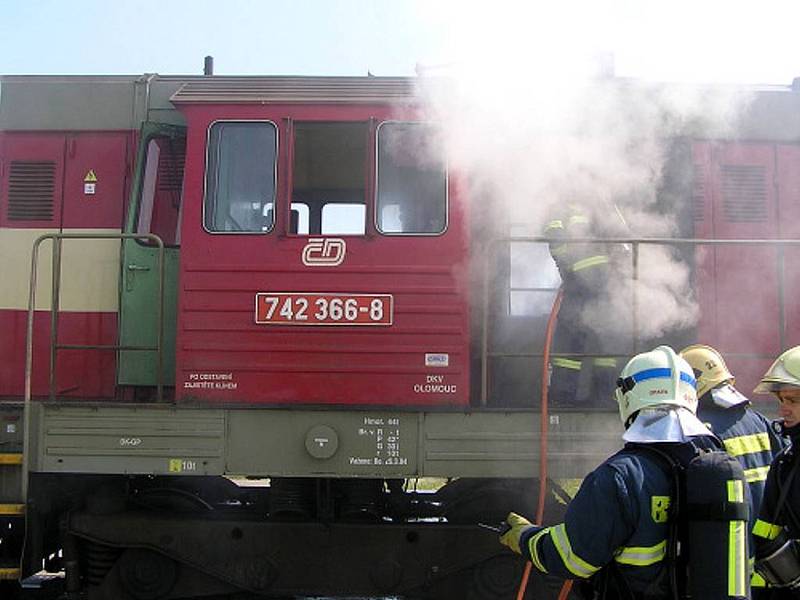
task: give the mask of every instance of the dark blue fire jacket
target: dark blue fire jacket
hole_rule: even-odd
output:
[[[671,598],[665,561],[668,533],[668,509],[674,492],[672,476],[658,458],[646,451],[627,444],[625,449],[611,457],[585,478],[578,492],[568,506],[564,522],[550,527],[533,527],[525,531],[520,540],[521,553],[540,571],[572,579],[588,579],[607,566],[614,565],[619,576],[636,597],[646,595],[652,599]],[[697,447],[712,448],[713,438],[703,437],[692,443],[661,443],[652,445],[669,453],[684,465],[696,454]]]
[[[752,504],[750,530],[752,532],[761,507],[768,473],[773,459],[784,446],[783,438],[774,432],[768,419],[754,410],[746,403],[726,408],[714,404],[710,393],[705,393],[698,403],[697,418],[705,423],[723,442],[727,452],[741,463],[750,491]],[[766,584],[761,576],[754,572],[751,581],[753,597],[764,598],[766,593],[762,591]],[[751,537],[751,553],[755,546],[756,540]]]
[[[770,542],[778,537],[783,532],[788,538],[800,539],[800,476],[789,477],[793,466],[800,458],[800,424],[786,430],[785,433],[790,436],[791,444],[778,455],[772,464],[765,487],[765,493],[758,518],[753,529],[756,547],[756,556],[761,557],[769,552]],[[799,595],[795,589],[774,589],[769,597],[773,600],[796,599]],[[790,487],[779,510],[778,503],[785,486]]]
[[[728,408],[718,407],[705,394],[699,403],[697,413],[698,419],[703,422],[723,441],[725,448],[730,455],[737,458],[741,464],[750,489],[753,506],[751,513],[754,517],[759,513],[768,472],[773,459],[783,447],[783,441],[772,429],[768,420],[762,415],[755,411],[746,403]]]

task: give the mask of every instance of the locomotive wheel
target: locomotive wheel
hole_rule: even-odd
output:
[[[123,553],[116,565],[124,589],[136,600],[158,600],[166,596],[172,589],[177,579],[178,566],[173,560],[155,552],[143,549],[130,548]]]
[[[510,555],[499,555],[472,568],[472,585],[467,592],[466,600],[503,600],[515,598],[523,574],[524,564],[518,557]]]
[[[442,512],[449,522],[464,524],[476,524],[481,522],[499,525],[511,511],[522,514],[531,519],[535,516],[538,499],[538,479],[483,480],[464,478],[455,480],[445,485],[437,495],[443,505]],[[448,578],[446,595],[437,597],[449,600],[515,600],[526,563],[515,555],[504,553]],[[562,584],[562,579],[545,575],[533,569],[529,576],[525,599],[557,600]],[[563,519],[568,497],[554,482],[548,482],[548,487],[544,515],[544,523],[555,523]],[[452,579],[460,579],[461,585],[453,583]]]

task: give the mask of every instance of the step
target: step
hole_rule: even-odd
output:
[[[23,465],[23,453],[0,453],[0,465]]]
[[[19,579],[20,575],[20,569],[17,567],[0,567],[0,580],[15,580]]]
[[[25,504],[0,504],[0,516],[24,516],[25,512]]]

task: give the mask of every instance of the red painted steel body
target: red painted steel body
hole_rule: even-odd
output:
[[[798,343],[800,329],[800,308],[794,300],[800,292],[800,274],[796,268],[800,250],[795,246],[783,247],[730,245],[726,246],[699,246],[696,250],[694,281],[700,310],[697,328],[697,340],[716,347],[725,357],[741,391],[749,394],[781,349]],[[702,239],[787,239],[800,237],[800,180],[795,165],[800,156],[798,145],[763,142],[716,143],[701,141],[693,144],[693,160],[695,167],[695,237]],[[746,207],[736,205],[736,191],[729,186],[738,177],[745,194],[761,199],[763,203]],[[781,294],[783,295],[784,331],[780,331]],[[784,256],[782,268],[778,259],[781,252]],[[743,354],[762,354],[761,359]]]
[[[426,119],[414,106],[373,103],[303,103],[288,104],[188,104],[180,106],[189,127],[181,228],[179,307],[177,330],[176,399],[186,402],[280,405],[321,404],[408,406],[469,406],[470,340],[477,336],[476,324],[470,319],[470,248],[467,201],[457,176],[449,175],[448,226],[442,235],[382,235],[374,226],[375,162],[375,129],[382,121]],[[29,263],[31,242],[42,232],[121,230],[128,200],[137,136],[135,131],[92,131],[0,131],[0,226],[13,242],[13,263]],[[700,306],[696,340],[716,346],[727,358],[742,390],[748,391],[781,348],[798,342],[800,278],[796,269],[800,248],[698,247],[694,253],[694,289]],[[792,143],[729,140],[693,142],[695,237],[702,239],[800,238],[800,175],[794,167],[800,159],[800,146]],[[365,235],[308,236],[290,234],[288,214],[292,147],[289,122],[357,122],[369,128],[365,189],[367,217]],[[276,224],[270,233],[231,235],[208,233],[203,227],[202,211],[209,126],[219,120],[272,121],[278,129]],[[271,294],[391,297],[391,321],[361,319],[352,325],[256,323],[256,294]],[[99,257],[87,253],[86,262],[65,263],[65,294],[74,296],[59,319],[59,343],[111,345],[117,340],[118,307],[98,302],[90,290],[69,292],[70,272],[92,271]],[[114,351],[69,350],[58,353],[56,393],[60,396],[91,399],[116,397]],[[22,395],[27,281],[15,278],[7,286],[20,289],[0,306],[0,398],[17,398]],[[44,220],[11,220],[8,210],[9,165],[15,161],[51,161],[54,165],[52,218]],[[47,394],[49,319],[40,295],[34,335],[33,391],[38,396]],[[764,186],[746,192],[763,200],[763,211],[731,217],[729,202],[737,193],[726,187],[739,176],[746,183],[755,172]],[[343,260],[338,266],[308,266],[302,262],[303,253],[319,238],[343,241]],[[99,179],[95,195],[85,194],[84,177],[92,170]]]
[[[16,228],[97,229],[121,228],[124,211],[128,198],[133,156],[137,135],[135,131],[49,132],[16,132],[0,132],[0,157],[3,161],[5,175],[0,183],[0,198],[7,199],[9,180],[7,174],[11,161],[51,161],[55,164],[53,218],[49,220],[9,220],[7,210],[0,211],[0,227]],[[95,195],[84,195],[84,179],[89,171],[93,171],[99,180]]]
[[[468,260],[464,200],[456,180],[449,181],[449,224],[444,234],[433,236],[385,236],[376,231],[369,207],[365,235],[327,236],[343,240],[347,250],[340,266],[304,266],[301,255],[314,236],[287,235],[288,195],[287,118],[295,121],[362,122],[419,118],[412,110],[401,113],[388,106],[289,105],[251,106],[183,106],[189,130],[185,177],[178,323],[176,395],[179,400],[244,404],[325,404],[398,406],[467,405],[469,401],[469,355]],[[278,125],[277,217],[275,230],[265,234],[228,235],[207,233],[203,228],[202,207],[207,132],[213,122],[220,120],[269,120]],[[394,297],[392,326],[257,325],[253,310],[256,294],[266,292],[388,295]],[[367,175],[367,198],[374,197],[374,146],[369,145]],[[448,354],[448,366],[426,366],[426,353]]]
[[[98,399],[103,398],[113,398],[115,394],[116,358],[113,351],[81,350],[66,350],[59,353],[56,365],[56,393],[58,397]],[[3,333],[0,343],[0,398],[22,398],[24,391],[25,354],[19,350],[24,347],[26,335],[27,312],[22,310],[0,310],[0,329]],[[61,315],[59,321],[59,343],[82,345],[114,345],[117,335],[117,314],[108,312],[68,312]],[[32,394],[44,398],[49,394],[49,357],[50,325],[49,312],[37,311],[34,323],[34,342]]]
[[[120,231],[128,198],[132,168],[132,157],[138,135],[133,131],[99,131],[27,132],[0,132],[0,164],[3,170],[0,185],[0,227],[10,239],[7,259],[16,265],[30,265],[33,241],[42,233],[72,231]],[[59,317],[58,340],[61,344],[90,345],[111,345],[116,344],[118,323],[115,300],[95,297],[94,289],[104,288],[116,294],[116,281],[107,279],[109,260],[118,265],[118,255],[99,256],[78,248],[80,259],[63,262],[62,313]],[[19,398],[23,396],[28,282],[27,278],[4,274],[14,280],[1,283],[6,286],[0,311],[0,398]],[[113,351],[82,350],[60,351],[56,365],[56,394],[60,397],[97,399],[115,397],[116,356]],[[44,161],[53,163],[52,219],[10,219],[7,201],[9,194],[9,169],[13,161]],[[49,294],[42,294],[42,283],[49,289],[49,279],[42,277],[34,330],[34,362],[32,386],[34,396],[48,396],[50,331]],[[89,171],[93,171],[98,180],[93,194],[85,194],[84,181]],[[43,247],[40,265],[49,265],[51,249],[49,243]],[[64,252],[73,252],[77,247],[67,243]],[[101,273],[95,266],[103,262],[108,268]],[[94,284],[79,288],[86,278]]]

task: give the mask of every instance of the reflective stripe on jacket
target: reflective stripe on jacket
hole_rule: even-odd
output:
[[[778,515],[778,502],[782,491],[794,462],[800,459],[797,454],[795,446],[800,440],[800,425],[791,428],[798,431],[792,432],[792,446],[784,449],[775,459],[771,465],[765,485],[763,497],[757,519],[753,527],[753,533],[756,545],[756,556],[759,556],[759,548],[763,548],[766,542],[773,540],[785,529],[790,538],[800,539],[800,523],[789,516],[793,513],[800,521],[800,472],[795,474],[790,484],[791,488],[787,493],[784,501],[788,506],[782,507]]]
[[[768,420],[761,414],[751,409],[747,403],[725,408],[714,404],[710,392],[701,397],[696,415],[723,441],[726,451],[740,462],[750,489],[752,504],[750,523],[752,537],[751,552],[755,552],[756,530],[761,531],[762,527],[756,519],[760,510],[771,462],[783,447],[783,442],[772,429]],[[765,588],[765,582],[761,576],[756,573],[751,566],[751,588]]]
[[[590,218],[576,207],[569,206],[570,213],[563,218],[554,219],[546,223],[543,233],[546,237],[557,239],[559,241],[550,243],[550,252],[564,281],[570,273],[577,273],[609,264],[610,259],[606,251],[606,245],[597,243],[569,243],[570,239],[593,237]]]
[[[768,420],[764,416],[753,410],[746,403],[728,408],[719,407],[710,400],[710,394],[705,394],[698,404],[697,417],[709,427],[722,441],[728,453],[738,459],[742,466],[750,489],[753,506],[751,522],[759,514],[769,467],[773,459],[783,447],[783,442],[773,431]]]
[[[584,360],[580,358],[571,358],[560,356],[555,356],[551,359],[551,363],[554,368],[561,368],[576,371],[580,371]],[[608,368],[617,369],[617,359],[613,357],[595,357],[590,359],[592,366],[596,368]]]
[[[654,599],[669,598],[668,582],[663,567],[667,548],[668,526],[668,512],[673,492],[672,476],[652,456],[634,448],[617,453],[586,477],[574,499],[569,504],[563,523],[547,528],[533,528],[523,538],[521,546],[537,570],[569,578],[588,578],[613,561],[622,577],[635,594],[650,593]],[[686,454],[686,462],[695,452],[695,446],[688,444],[669,444],[671,451]]]
[[[799,459],[789,447],[785,449],[774,459],[768,473],[763,492],[763,496],[759,513],[752,530],[755,549],[756,558],[762,557],[772,541],[785,531],[789,538],[800,538],[800,523],[789,517],[786,505],[778,515],[777,506],[780,495],[794,461]],[[784,502],[791,506],[791,511],[800,519],[800,473],[796,473],[791,483],[791,488],[788,492]],[[780,600],[794,598],[792,590],[768,588],[770,600]],[[795,446],[800,440],[797,431],[792,436],[792,442]],[[763,582],[757,582],[754,577],[752,584],[754,588],[763,587]],[[800,429],[799,425],[791,429]]]

